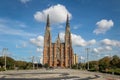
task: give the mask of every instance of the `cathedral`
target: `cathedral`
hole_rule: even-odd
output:
[[[48,66],[53,67],[69,68],[73,65],[74,61],[73,63],[73,55],[74,55],[72,47],[71,33],[70,30],[69,18],[67,14],[66,23],[65,34],[64,39],[65,37],[64,41],[65,39],[64,43],[60,41],[59,33],[58,36],[55,42],[53,44],[51,38],[50,26],[50,22],[49,15],[47,15],[47,19],[45,32],[44,39],[44,44],[43,59],[43,64],[48,64]]]

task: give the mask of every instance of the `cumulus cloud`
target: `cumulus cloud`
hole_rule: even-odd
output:
[[[97,40],[93,39],[89,41],[88,40],[87,45],[92,45],[96,43],[96,41]]]
[[[81,24],[76,24],[78,25],[75,25],[74,24],[73,29],[77,30],[78,29],[83,25]]]
[[[37,48],[37,50],[36,51],[41,53],[42,51],[43,53],[43,48]]]
[[[20,45],[16,44],[16,48],[26,48],[27,47],[27,43],[25,42],[24,42]]]
[[[102,47],[94,48],[93,51],[95,53],[99,53],[107,51],[111,51],[113,49],[109,46],[104,46],[106,47]]]
[[[43,47],[44,43],[44,37],[40,35],[41,36],[39,36],[36,38],[34,38],[30,39],[30,42],[36,46],[39,47]]]
[[[30,39],[30,42],[37,47],[36,51],[42,53],[43,51],[44,39],[44,37],[40,35],[36,38],[34,38]]]
[[[25,4],[30,1],[32,0],[20,0],[21,3]]]
[[[60,32],[59,35],[61,42],[65,42],[64,41],[65,36],[64,38],[65,34],[64,32]]]
[[[60,23],[64,23],[66,21],[67,13],[69,15],[69,19],[73,18],[72,17],[71,13],[67,10],[65,6],[60,4],[56,4],[58,5],[55,5],[43,10],[44,11],[37,11],[34,15],[35,20],[36,20],[40,22],[46,22],[47,15],[49,14],[51,24],[52,23],[59,24]]]
[[[99,21],[96,23],[97,27],[93,32],[93,33],[98,34],[103,34],[107,32],[105,31],[107,31],[112,27],[114,26],[114,22],[111,20],[101,19],[103,20]]]
[[[89,41],[84,40],[80,35],[72,34],[71,33],[72,42],[73,46],[85,46],[92,45],[96,43],[96,41],[97,40],[93,39]],[[64,41],[64,39],[65,33],[61,32],[60,34],[60,38],[63,43]]]
[[[107,39],[103,39],[105,40],[101,40],[101,44],[104,45],[112,46],[119,47],[120,47],[120,41]]]
[[[81,60],[85,60],[85,57],[81,56],[80,57]]]
[[[15,21],[7,19],[0,19],[0,36],[1,34],[12,35],[22,36],[29,37],[37,35],[32,33],[26,32],[24,30],[17,28],[19,27],[23,27],[21,28],[26,27],[28,26],[23,23],[18,21]],[[17,26],[17,27],[16,28],[16,26]],[[14,27],[15,27],[15,28],[14,29]]]
[[[86,46],[87,43],[86,42],[81,36],[75,34],[71,34],[72,40],[73,45],[78,46]]]

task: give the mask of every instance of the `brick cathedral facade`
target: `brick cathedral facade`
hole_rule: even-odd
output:
[[[66,24],[65,33],[65,38],[64,36],[65,40],[64,38],[65,42],[63,44],[60,40],[59,33],[55,43],[52,43],[51,36],[50,27],[50,23],[49,16],[48,14],[47,19],[46,28],[44,38],[44,44],[43,59],[43,64],[47,64],[52,67],[60,67],[67,68],[72,66],[74,62],[73,61],[73,54],[74,56],[72,46],[71,34],[70,30],[69,17],[67,16]]]

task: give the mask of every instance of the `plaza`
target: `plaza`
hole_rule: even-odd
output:
[[[44,69],[40,69],[36,70],[15,70],[0,72],[0,80],[120,80],[120,77],[118,76],[107,74],[99,73],[95,72],[91,72],[79,70],[67,69],[46,69],[48,70]]]

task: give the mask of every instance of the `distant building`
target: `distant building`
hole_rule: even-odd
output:
[[[63,44],[60,40],[59,35],[59,33],[55,43],[52,43],[51,37],[50,26],[49,16],[48,14],[47,19],[46,28],[44,38],[44,45],[43,60],[43,64],[47,64],[52,67],[62,67],[67,68],[72,66],[73,64],[73,51],[71,37],[70,26],[69,21],[69,17],[67,16],[66,24],[65,35],[65,41]]]
[[[78,57],[75,53],[73,58],[74,60],[74,64],[78,64]]]

